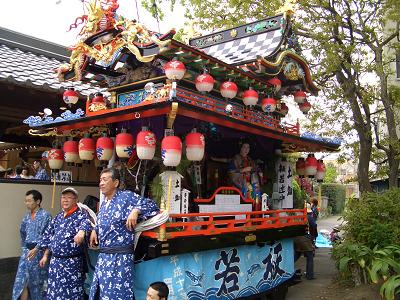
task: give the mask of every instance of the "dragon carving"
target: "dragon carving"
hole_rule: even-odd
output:
[[[85,66],[86,61],[90,58],[107,63],[110,63],[114,58],[114,56],[121,48],[126,47],[141,62],[149,62],[153,60],[155,55],[144,57],[138,48],[134,43],[154,43],[158,45],[161,51],[170,41],[162,41],[153,35],[140,23],[121,17],[117,20],[115,19],[116,15],[115,11],[118,7],[117,0],[104,0],[102,3],[97,0],[91,0],[87,7],[88,14],[77,18],[70,28],[77,28],[80,24],[85,23],[80,32],[81,40],[74,46],[70,48],[72,50],[69,64],[62,64],[57,70],[58,80],[65,81],[64,74],[73,70],[75,75],[73,79],[79,81],[82,79],[82,71]],[[96,39],[91,43],[85,43],[89,38],[106,29],[115,29],[117,34],[110,39]]]

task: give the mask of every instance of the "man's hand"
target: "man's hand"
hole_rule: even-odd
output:
[[[49,252],[47,248],[42,258],[39,262],[39,267],[44,268],[48,261],[48,258]]]
[[[74,237],[74,241],[78,246],[82,244],[84,240],[85,236],[85,231],[83,230],[79,230],[77,234]]]
[[[137,209],[133,209],[129,215],[126,222],[127,229],[131,231],[133,230],[137,223],[137,221],[140,211]]]
[[[89,243],[91,247],[95,247],[98,246],[98,241],[97,234],[95,230],[92,230],[90,237]]]
[[[38,248],[34,248],[30,250],[27,255],[27,259],[30,261],[36,256],[39,250]]]

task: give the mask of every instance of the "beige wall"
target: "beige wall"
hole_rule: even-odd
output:
[[[19,229],[22,218],[27,211],[24,204],[25,194],[27,190],[35,189],[42,193],[43,197],[42,207],[50,212],[54,216],[60,209],[60,202],[59,204],[61,190],[67,186],[65,185],[56,185],[55,194],[54,209],[51,209],[51,204],[53,185],[51,184],[35,184],[3,183],[0,183],[0,240],[0,259],[10,257],[15,257],[20,255],[20,238]],[[87,195],[93,195],[99,198],[99,190],[97,186],[75,186],[70,184],[76,188],[79,194],[79,200],[82,202]]]

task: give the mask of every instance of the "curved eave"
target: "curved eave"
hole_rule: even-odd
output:
[[[317,94],[320,89],[313,81],[310,69],[306,60],[297,54],[289,50],[285,50],[277,56],[276,61],[270,61],[263,57],[258,57],[257,63],[267,68],[274,70],[279,70],[283,62],[285,57],[289,57],[300,64],[305,74],[305,78],[303,78],[303,83],[307,91],[315,95]]]

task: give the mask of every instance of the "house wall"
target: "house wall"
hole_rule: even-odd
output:
[[[43,196],[42,207],[50,212],[53,216],[60,211],[60,198],[61,192],[67,185],[56,184],[55,191],[54,208],[51,208],[51,202],[53,190],[53,185],[50,183],[35,183],[32,181],[24,183],[18,183],[17,180],[11,180],[14,182],[7,182],[7,180],[0,180],[0,202],[1,206],[0,213],[0,234],[2,242],[0,244],[0,259],[19,256],[21,254],[20,247],[20,236],[19,229],[22,218],[27,212],[24,202],[25,198],[25,194],[27,190],[35,189],[42,193]],[[70,185],[76,188],[79,194],[79,200],[82,202],[88,194],[99,197],[99,189],[97,186],[77,185],[72,184]]]

